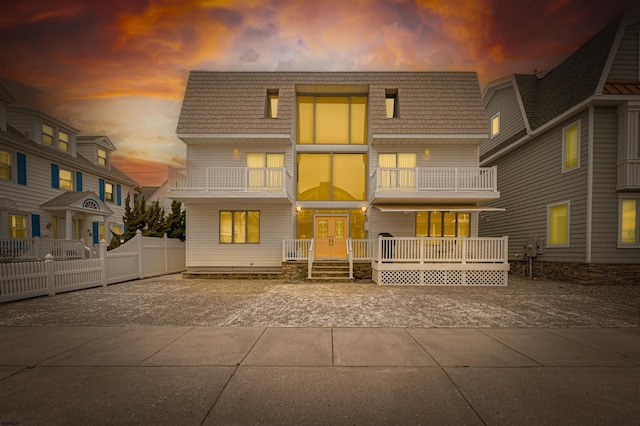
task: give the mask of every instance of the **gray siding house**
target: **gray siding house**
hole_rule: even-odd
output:
[[[554,69],[541,75],[511,75],[488,84],[483,93],[491,135],[480,147],[480,165],[499,167],[498,187],[501,193],[500,206],[507,210],[501,213],[485,212],[479,219],[480,236],[499,232],[509,235],[509,258],[514,271],[527,270],[529,274],[582,283],[640,283],[640,21],[637,15],[625,14],[616,18]]]
[[[413,275],[417,283],[425,283],[425,261],[435,268],[446,269],[449,257],[462,264],[463,239],[477,238],[479,211],[492,209],[478,204],[500,198],[496,186],[496,168],[479,168],[479,145],[489,134],[476,73],[456,72],[217,72],[193,71],[189,77],[177,129],[178,136],[187,146],[187,167],[170,169],[168,197],[187,204],[187,272],[212,274],[284,272],[298,261],[311,277],[312,260],[373,263],[380,234],[394,236],[392,260],[372,266],[374,281],[412,281],[403,271],[376,272],[376,268],[390,268],[394,261],[417,265]],[[501,263],[475,275],[478,283],[506,276],[507,265]],[[456,265],[457,273],[436,272],[433,279],[463,282],[459,270],[473,267]],[[443,250],[443,242],[428,239],[453,239],[448,250]],[[440,258],[421,258],[428,248]]]

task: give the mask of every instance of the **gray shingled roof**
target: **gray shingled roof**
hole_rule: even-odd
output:
[[[91,173],[95,175],[134,187],[138,185],[134,180],[114,166],[109,169],[94,164],[83,156],[79,154],[74,157],[55,148],[47,145],[39,144],[27,138],[19,131],[7,123],[7,132],[0,130],[0,142],[11,146],[15,149],[32,153],[59,163],[67,165],[75,169]]]
[[[178,135],[201,134],[292,134],[296,117],[296,85],[368,85],[369,113],[373,134],[488,134],[488,125],[476,73],[470,72],[224,72],[192,71],[188,81],[177,128]],[[385,119],[385,89],[398,89],[399,118],[391,120]],[[265,109],[268,89],[279,89],[278,119],[265,119]]]
[[[557,67],[542,78],[538,79],[535,75],[515,74],[515,80],[519,90],[530,127],[532,131],[588,98],[594,95],[603,72],[623,15],[620,15],[601,30],[565,60]]]

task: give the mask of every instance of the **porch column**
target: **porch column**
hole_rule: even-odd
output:
[[[73,238],[73,222],[72,218],[73,214],[72,210],[68,209],[65,212],[66,215],[65,220],[65,239],[68,240],[72,240]]]
[[[109,226],[110,226],[109,218],[106,216],[104,216],[103,221],[103,238],[109,245],[109,243],[111,239],[111,235]]]

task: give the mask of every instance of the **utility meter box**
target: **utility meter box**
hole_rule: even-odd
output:
[[[525,242],[524,247],[524,251],[525,257],[533,258],[537,256],[537,237],[529,237]]]
[[[541,238],[537,238],[536,243],[536,253],[538,256],[542,256],[544,253],[544,240]]]

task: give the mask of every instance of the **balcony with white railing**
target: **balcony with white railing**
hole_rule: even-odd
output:
[[[451,168],[428,167],[424,168],[377,168],[371,178],[370,186],[375,189],[372,202],[382,203],[387,202],[414,202],[427,200],[433,202],[447,203],[487,201],[497,199],[500,195],[497,189],[497,168]]]
[[[252,199],[263,198],[293,200],[293,182],[291,173],[285,168],[212,167],[191,167],[187,168],[169,168],[168,178],[169,184],[169,197],[180,200],[189,199],[228,198],[248,198]]]

